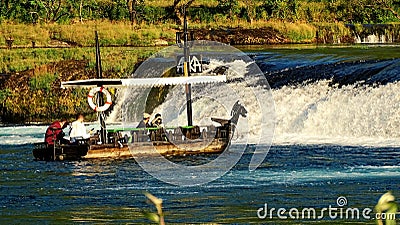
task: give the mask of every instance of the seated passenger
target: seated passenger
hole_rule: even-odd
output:
[[[157,113],[151,123],[151,127],[157,128],[157,130],[152,130],[150,133],[150,137],[152,141],[162,141],[167,140],[166,137],[164,126],[162,122],[161,114]]]
[[[146,141],[147,139],[147,130],[143,129],[144,130],[139,130],[133,131],[132,130],[131,135],[132,141],[128,140],[128,142],[139,142]],[[145,128],[150,127],[149,120],[150,122],[150,114],[146,113],[144,113],[143,116],[143,118],[136,127],[137,128]]]
[[[151,123],[151,127],[153,127],[162,128],[163,126],[162,121],[161,114],[157,113]]]
[[[65,135],[62,129],[64,129],[68,124],[67,120],[65,119],[61,119],[63,120],[53,122],[47,129],[45,135],[45,140],[46,144],[50,145],[54,145],[54,143],[59,141],[63,144],[67,144],[70,142],[62,137],[66,136]]]
[[[81,114],[79,114],[76,119],[76,121],[72,122],[71,127],[70,134],[70,138],[71,142],[76,142],[76,139],[86,139],[90,138],[90,134],[87,133],[86,130],[85,126],[83,122],[84,120],[84,116]]]
[[[137,126],[136,128],[145,128],[150,126],[149,122],[150,118],[150,114],[146,113],[144,113],[143,116],[143,118]]]

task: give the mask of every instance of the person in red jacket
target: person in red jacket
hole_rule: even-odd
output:
[[[46,144],[50,145],[54,145],[54,141],[61,141],[61,143],[66,143],[67,140],[64,141],[63,137],[65,136],[65,135],[62,129],[66,127],[68,124],[67,120],[65,119],[61,119],[63,120],[53,122],[47,129],[45,135],[45,140]]]

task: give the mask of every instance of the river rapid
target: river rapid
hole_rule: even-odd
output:
[[[400,196],[400,161],[399,157],[400,135],[400,58],[397,46],[319,47],[300,48],[295,47],[243,49],[262,70],[270,85],[275,104],[276,124],[272,146],[259,144],[258,148],[269,150],[266,158],[256,170],[249,172],[249,163],[255,151],[253,143],[247,144],[235,143],[227,150],[233,152],[238,149],[246,148],[237,165],[220,178],[209,183],[190,187],[181,187],[165,183],[151,176],[140,167],[134,159],[114,160],[93,160],[54,162],[35,161],[32,155],[33,143],[43,141],[45,126],[16,126],[0,127],[0,224],[141,224],[150,222],[143,216],[143,211],[156,211],[143,194],[147,191],[162,199],[166,223],[223,223],[309,224],[375,224],[373,211],[368,219],[361,215],[356,218],[349,218],[337,211],[337,218],[323,212],[323,208],[343,208],[373,209],[381,195],[391,190],[396,197]],[[169,157],[171,161],[183,164],[193,162],[199,164],[208,162],[213,156]],[[289,209],[296,209],[300,211],[305,208],[315,208],[318,218],[290,218]],[[286,208],[285,219],[279,217],[276,211],[265,214],[266,208]],[[173,103],[173,99],[164,101],[164,107]],[[347,200],[344,206],[339,200]]]

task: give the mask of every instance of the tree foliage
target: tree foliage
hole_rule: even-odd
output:
[[[168,20],[182,25],[183,19],[183,6],[195,6],[189,13],[189,18],[193,17],[196,20],[212,22],[214,18],[223,17],[229,20],[244,19],[251,22],[255,19],[275,19],[291,21],[327,22],[338,21],[349,23],[373,23],[396,22],[400,20],[400,0],[246,0],[213,0],[207,4],[198,0],[168,0],[168,4],[164,3],[155,3],[149,0],[81,0],[77,1],[71,0],[30,0],[26,1],[18,0],[0,0],[0,20],[9,20],[28,23],[49,22],[66,22],[77,21],[84,22],[85,20],[106,19],[113,21],[118,20],[125,20],[135,24],[143,22],[152,23],[162,23]]]

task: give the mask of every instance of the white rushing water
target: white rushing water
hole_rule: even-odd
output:
[[[42,142],[44,141],[44,133],[46,129],[46,126],[10,126],[8,127],[0,127],[0,145],[14,145],[29,144],[33,143]]]
[[[274,135],[273,144],[277,145],[304,144],[328,144],[372,146],[400,146],[400,104],[399,83],[390,83],[386,85],[364,86],[349,85],[340,87],[330,86],[330,80],[321,80],[307,85],[287,86],[272,90],[272,94],[275,105],[276,118],[272,112],[261,114],[253,95],[254,90],[265,88],[260,86],[254,87],[255,83],[249,85],[250,82],[236,81],[221,85],[204,85],[193,88],[193,112],[194,124],[210,124],[210,117],[216,117],[229,118],[231,103],[226,103],[232,101],[232,88],[237,92],[237,96],[249,112],[248,123],[249,127],[242,127],[241,122],[245,119],[240,119],[235,140],[239,142],[245,140],[251,143],[258,143],[264,140],[258,141],[260,127],[258,123],[263,115],[271,115],[271,118],[263,129],[267,129],[276,124],[274,134],[270,133],[268,135]],[[169,93],[164,103],[154,110],[153,114],[161,112],[165,123],[170,126],[186,123],[186,110],[184,88],[175,86]],[[244,73],[247,65],[243,62],[236,61],[227,65],[233,71],[231,75],[228,75],[228,79]],[[256,96],[262,100],[268,101],[269,96],[267,92],[262,92],[265,96]],[[211,61],[210,69],[222,64],[217,61]]]
[[[276,134],[274,142],[277,144],[308,143],[327,143],[347,145],[388,146],[400,146],[400,138],[400,96],[398,92],[400,87],[400,83],[393,83],[385,85],[356,87],[353,85],[345,86],[340,88],[334,87],[330,87],[328,81],[321,81],[304,86],[294,87],[287,86],[273,91],[273,95],[276,103],[277,121]]]
[[[380,34],[371,34],[361,38],[361,37],[357,35],[355,38],[355,43],[361,44],[375,44],[392,43],[393,41],[393,37],[384,35],[385,34],[378,35]]]

